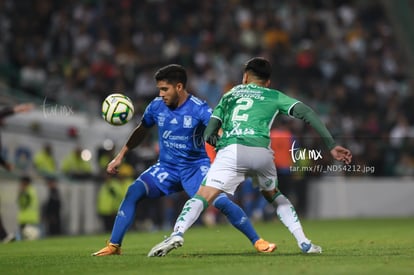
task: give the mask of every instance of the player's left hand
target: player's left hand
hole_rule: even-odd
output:
[[[352,159],[352,154],[350,150],[341,146],[338,145],[334,147],[330,152],[334,159],[339,160],[337,161],[342,161],[346,164],[347,164],[351,163]]]

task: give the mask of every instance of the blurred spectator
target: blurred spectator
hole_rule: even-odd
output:
[[[413,177],[414,175],[414,157],[408,153],[402,153],[402,154],[395,167],[395,175],[403,177]]]
[[[89,160],[82,157],[82,148],[78,146],[72,150],[67,156],[63,158],[61,170],[68,178],[75,180],[86,179],[91,178],[92,174],[92,166]]]
[[[97,196],[97,212],[102,221],[103,227],[105,232],[110,232],[114,223],[118,208],[126,192],[129,185],[133,180],[133,168],[127,164],[124,164],[120,167],[117,175],[112,177],[107,174],[106,169],[109,162],[113,159],[115,147],[111,140],[105,140],[100,148],[99,146],[97,153],[98,167],[99,168],[98,175],[99,182],[103,182],[99,188]]]
[[[14,164],[15,172],[21,173],[24,174],[29,174],[33,171],[31,171],[33,165],[32,152],[31,148],[26,145],[20,145],[15,149]]]
[[[137,98],[146,102],[148,102],[156,96],[157,96],[157,92],[153,84],[153,76],[151,71],[142,71],[141,73],[137,75],[137,77],[135,81],[134,93]]]
[[[403,115],[399,115],[395,124],[392,128],[390,132],[390,142],[393,147],[400,148],[403,144],[404,139],[406,138],[410,138],[414,137],[414,128],[410,126],[408,119]]]
[[[50,175],[45,177],[45,179],[48,191],[48,196],[43,206],[42,211],[43,222],[44,222],[46,233],[45,231],[46,236],[53,236],[62,234],[61,221],[61,213],[62,203],[58,186],[58,182],[56,177]]]
[[[202,99],[206,100],[210,107],[216,106],[222,94],[222,88],[217,81],[218,77],[215,74],[213,70],[209,69],[206,73],[192,80],[194,87],[194,92]]]
[[[120,203],[121,203],[125,194],[120,181],[119,177],[112,177],[108,176],[102,185],[100,186],[97,198],[97,211],[100,218],[101,218],[105,233],[106,232],[110,232],[114,223]]]
[[[117,175],[119,179],[122,191],[123,196],[125,195],[129,186],[134,180],[136,175],[135,174],[134,168],[130,164],[126,163],[123,163],[119,168],[118,175]]]
[[[96,192],[94,184],[91,180],[93,175],[92,165],[90,161],[90,155],[87,153],[82,156],[82,152],[88,152],[82,150],[81,146],[77,146],[71,150],[67,156],[63,158],[61,170],[63,174],[70,180],[71,184],[69,202],[69,224],[68,228],[69,234],[74,235],[82,233],[89,233],[94,229],[86,227],[90,227],[90,223],[85,223],[84,220],[93,220],[92,215],[95,211],[85,211],[85,209],[95,209],[96,205],[95,201],[90,199],[96,197]]]
[[[35,60],[31,60],[21,68],[20,75],[20,80],[21,88],[27,92],[33,95],[42,96],[43,87],[46,82],[48,77],[44,68]]]
[[[115,146],[112,140],[106,139],[103,143],[97,150],[96,156],[98,169],[98,178],[100,178],[105,179],[106,173],[106,168],[109,162],[113,159],[114,155]]]
[[[48,178],[46,177],[51,177],[57,175],[57,164],[54,156],[53,153],[52,145],[49,143],[43,144],[43,148],[36,153],[35,154],[33,161],[36,171],[42,176]]]
[[[295,140],[293,134],[289,128],[288,125],[289,122],[285,119],[281,119],[283,120],[279,120],[274,124],[278,127],[273,127],[270,132],[271,142],[271,147],[274,153],[274,160],[277,171],[278,177],[278,187],[290,198],[297,209],[298,212],[299,210],[296,204],[298,200],[297,195],[298,189],[297,191],[298,186],[295,184],[291,175],[291,167],[293,166],[292,151]],[[297,145],[294,146],[297,148]]]
[[[24,176],[20,178],[20,182],[17,200],[18,208],[17,220],[19,225],[20,231],[22,235],[23,239],[29,238],[30,240],[33,236],[25,236],[25,227],[33,227],[39,229],[40,221],[40,212],[39,199],[36,191],[32,184],[32,180],[29,176]]]

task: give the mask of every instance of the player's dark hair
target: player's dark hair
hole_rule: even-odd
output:
[[[264,58],[260,57],[254,57],[246,62],[244,69],[244,72],[249,72],[256,76],[257,77],[263,80],[267,80],[270,79],[271,73],[272,71],[272,67],[269,61]]]
[[[171,64],[161,68],[155,73],[154,77],[157,82],[160,81],[165,81],[168,83],[173,84],[182,83],[185,89],[187,80],[187,74],[185,68],[180,65],[175,64]]]

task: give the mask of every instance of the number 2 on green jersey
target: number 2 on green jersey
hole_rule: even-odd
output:
[[[254,102],[252,99],[248,98],[240,98],[235,102],[238,104],[234,109],[232,115],[232,121],[247,121],[249,115],[247,114],[241,114],[242,112],[251,108]]]

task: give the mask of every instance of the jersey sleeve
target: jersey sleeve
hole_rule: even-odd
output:
[[[212,114],[212,108],[207,105],[209,104],[205,103],[202,106],[201,110],[200,108],[200,116],[203,123],[206,126],[208,123]]]
[[[281,112],[282,113],[284,114],[292,117],[292,109],[296,104],[300,102],[300,101],[294,98],[290,97],[285,94],[281,92],[279,92],[278,97],[279,95],[278,102],[279,106],[278,107]]]
[[[223,107],[225,99],[225,96],[223,96],[220,100],[216,107],[214,109],[211,115],[211,117],[213,117],[221,121],[222,123],[224,115],[223,109],[224,111],[224,108]]]
[[[154,111],[155,107],[155,101],[153,100],[146,108],[141,121],[144,126],[148,128],[152,127],[156,122],[156,112]]]

